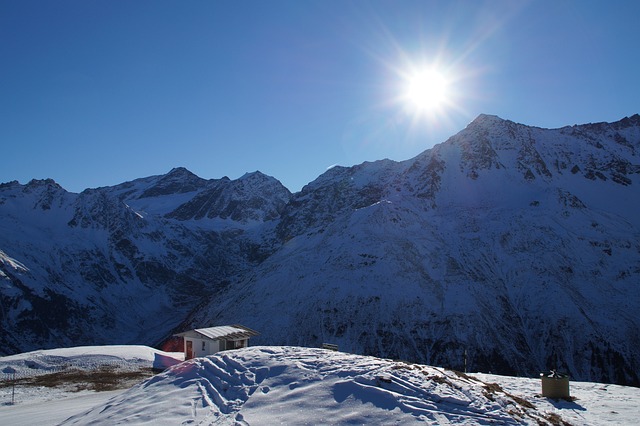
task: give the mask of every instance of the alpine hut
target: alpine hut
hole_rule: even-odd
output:
[[[249,338],[260,334],[247,327],[240,325],[227,325],[205,328],[195,329],[176,334],[174,336],[183,338],[185,359],[190,359],[196,357],[211,355],[223,350],[236,349],[247,347]]]

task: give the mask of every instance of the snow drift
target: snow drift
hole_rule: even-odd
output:
[[[253,347],[184,362],[112,399],[106,404],[70,419],[62,424],[88,424],[99,423],[122,424],[220,424],[253,425],[293,424],[491,424],[519,424],[523,422],[547,424],[544,414],[536,412],[531,403],[472,377],[431,367],[315,349],[291,347]]]

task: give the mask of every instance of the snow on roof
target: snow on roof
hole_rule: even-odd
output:
[[[194,332],[212,340],[229,339],[240,339],[247,338],[258,335],[256,331],[244,326],[235,324],[235,325],[220,326],[205,328],[201,328],[177,334],[174,336],[185,336],[193,333]]]

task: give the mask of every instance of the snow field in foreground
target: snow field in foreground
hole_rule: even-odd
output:
[[[72,393],[53,388],[26,388],[15,406],[0,405],[0,424],[78,424],[145,424],[261,425],[378,424],[559,424],[563,421],[576,425],[635,424],[639,415],[640,389],[606,384],[571,382],[571,391],[574,401],[554,401],[540,396],[540,380],[481,374],[465,374],[439,368],[311,348],[287,347],[251,347],[186,361],[125,391]],[[145,359],[152,364],[156,350],[143,347],[105,347],[85,349],[84,356],[113,355],[115,350],[123,360]],[[39,352],[0,358],[0,365],[7,365],[7,358],[24,361],[43,355]],[[6,404],[10,388],[0,388],[0,404]],[[62,349],[46,355],[60,355]],[[82,357],[74,347],[75,354],[69,356]]]

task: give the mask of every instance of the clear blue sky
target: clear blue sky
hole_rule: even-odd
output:
[[[256,169],[273,176],[294,192],[335,164],[348,166],[378,159],[406,160],[455,134],[480,113],[493,114],[522,123],[549,128],[586,122],[611,121],[640,112],[640,1],[348,1],[344,0],[240,1],[0,0],[0,182],[50,177],[72,192],[167,172],[181,165],[204,178],[237,177]],[[435,63],[449,78],[448,104],[436,112],[419,115],[400,99],[408,68]]]

